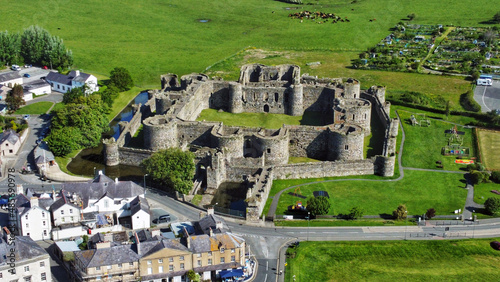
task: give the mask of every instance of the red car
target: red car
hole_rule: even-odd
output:
[[[47,70],[49,68],[47,66],[43,66],[43,69]]]

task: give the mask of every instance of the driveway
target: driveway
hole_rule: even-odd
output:
[[[474,100],[479,103],[482,112],[488,112],[495,109],[500,109],[500,81],[496,80],[493,80],[493,85],[489,86],[476,86],[474,93]]]

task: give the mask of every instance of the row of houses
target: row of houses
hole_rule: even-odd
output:
[[[116,241],[112,234],[97,234],[90,238],[88,244],[91,248],[87,250],[76,250],[76,242],[70,248],[71,242],[56,242],[58,253],[61,258],[66,257],[68,252],[72,252],[72,260],[68,263],[68,267],[74,281],[159,281],[177,282],[186,281],[187,272],[191,270],[200,275],[201,281],[214,281],[224,275],[242,276],[245,266],[245,240],[220,226],[225,225],[221,218],[215,216],[212,208],[207,216],[194,224],[198,226],[191,235],[185,228],[180,238],[174,238],[168,239],[162,236],[160,230],[142,230],[134,233],[130,241],[126,236],[115,236],[122,238]],[[203,233],[203,226],[209,225],[208,233]]]
[[[33,95],[37,95],[50,94],[53,90],[61,93],[65,93],[75,88],[79,88],[87,85],[86,94],[90,94],[99,90],[97,78],[90,74],[83,73],[77,70],[70,72],[66,75],[55,72],[49,72],[45,79],[35,80],[28,83],[24,83],[24,79],[18,71],[3,73],[0,74],[0,97],[6,97],[8,92],[16,85],[23,85],[24,94],[23,98],[25,101],[29,101],[33,99]]]
[[[98,175],[93,179],[87,182],[65,183],[58,194],[55,190],[50,193],[37,193],[29,188],[23,191],[23,185],[18,185],[15,200],[14,212],[9,215],[10,226],[15,226],[15,230],[11,230],[15,235],[28,236],[35,240],[53,239],[58,240],[92,233],[92,230],[113,231],[122,230],[123,228],[138,229],[150,227],[150,213],[149,206],[144,194],[144,188],[131,181],[123,181],[113,180],[99,171]]]

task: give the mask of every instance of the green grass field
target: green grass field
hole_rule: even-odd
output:
[[[500,191],[500,184],[492,183],[481,183],[483,184],[475,185],[474,188],[474,201],[479,204],[484,204],[484,203],[487,199],[491,197],[496,198],[500,198],[500,195],[491,192],[491,190],[495,190]]]
[[[52,102],[38,102],[33,104],[27,105],[17,110],[14,114],[20,114],[24,115],[25,114],[29,114],[38,115],[46,113],[54,103]]]
[[[301,187],[301,194],[306,197],[311,197],[314,191],[324,190],[329,193],[331,206],[330,215],[347,214],[353,207],[357,206],[363,209],[365,215],[392,214],[399,204],[406,204],[410,215],[416,215],[423,214],[428,208],[435,208],[438,215],[449,215],[455,210],[464,207],[467,192],[465,188],[464,177],[460,174],[448,174],[436,172],[412,171],[407,170],[403,179],[395,182],[379,181],[347,181],[316,183]],[[318,181],[320,179],[298,179],[296,180],[274,180],[269,196],[273,196],[279,191],[291,186],[303,183]],[[289,205],[294,205],[300,198],[288,194],[288,192],[294,193],[294,188],[281,195],[277,209],[276,214],[285,214]],[[269,209],[269,204],[273,200],[269,198],[264,209],[264,215]],[[376,176],[371,176],[366,179],[383,179]]]
[[[436,2],[432,0],[413,1],[407,0],[398,1],[392,0],[355,1],[345,0],[333,2],[325,0],[313,1],[311,5],[293,5],[276,1],[236,1],[201,2],[192,0],[167,2],[159,0],[134,1],[126,0],[117,2],[92,0],[84,2],[75,0],[46,2],[42,0],[34,0],[28,5],[21,1],[9,2],[2,0],[4,11],[2,29],[16,32],[35,24],[62,38],[68,48],[72,49],[76,66],[86,72],[107,75],[113,67],[122,66],[129,68],[137,85],[144,87],[159,87],[159,74],[171,72],[181,74],[203,71],[207,67],[249,46],[268,49],[277,48],[302,51],[319,50],[342,52],[346,50],[363,51],[390,33],[389,29],[413,12],[417,15],[414,21],[423,24],[453,24],[459,26],[484,26],[483,22],[490,20],[495,12],[490,13],[482,8],[492,3],[485,0],[462,0],[459,4],[450,0]],[[334,13],[350,19],[350,23],[328,24],[319,25],[312,21],[291,20],[287,15],[295,10],[285,9],[292,6],[302,10],[316,10]],[[199,19],[208,19],[207,23],[200,23]],[[375,17],[376,21],[368,22]],[[454,8],[450,13],[451,4]]]
[[[445,170],[462,170],[466,165],[454,164],[456,156],[443,156],[441,153],[441,148],[448,144],[448,139],[443,131],[452,129],[455,125],[431,119],[431,126],[427,127],[412,126],[409,121],[412,113],[405,111],[398,111],[402,121],[406,136],[404,147],[402,162],[403,166],[408,167],[435,169],[437,168],[436,161],[442,161]],[[466,132],[463,136],[463,147],[470,147],[471,155],[469,158],[475,156],[472,140],[472,130],[458,126],[457,130]],[[419,113],[423,111],[414,110],[415,113]],[[415,114],[417,120],[418,116]]]
[[[490,170],[500,170],[500,158],[498,157],[500,152],[500,131],[482,130],[478,130],[479,140],[479,144],[481,155],[481,159],[485,166]]]
[[[285,281],[307,282],[312,281],[498,281],[500,258],[500,252],[490,248],[490,241],[500,240],[497,238],[492,239],[460,240],[428,241],[348,242],[301,242],[297,249],[296,257],[287,259],[288,266],[285,271]],[[295,276],[295,280],[291,277]]]

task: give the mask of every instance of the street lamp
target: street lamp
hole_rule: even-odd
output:
[[[404,240],[407,240],[407,223],[408,213],[409,212],[405,211],[406,216],[405,217],[405,236]]]
[[[148,176],[148,174],[145,174],[143,178],[143,186],[145,190],[145,194],[144,192],[145,196],[147,191],[146,186],[146,176]]]
[[[309,228],[310,216],[310,212],[308,212],[308,218],[307,216],[308,223],[307,238],[307,242],[309,239]]]
[[[472,210],[473,225],[473,234],[472,238],[474,239],[475,228],[474,215],[475,210]]]

